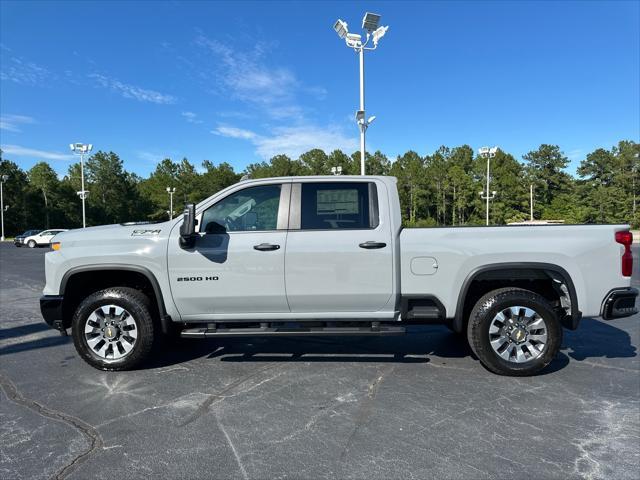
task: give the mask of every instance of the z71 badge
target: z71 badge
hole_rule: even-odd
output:
[[[132,235],[133,236],[153,236],[158,235],[161,231],[161,229],[153,229],[155,230],[149,229],[136,229],[138,230],[133,230]]]

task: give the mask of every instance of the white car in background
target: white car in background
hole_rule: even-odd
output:
[[[49,246],[54,236],[61,232],[68,231],[65,229],[48,229],[50,230],[45,230],[37,234],[24,238],[23,244],[31,248],[39,247],[44,246]]]

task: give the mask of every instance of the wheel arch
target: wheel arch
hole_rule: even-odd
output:
[[[91,273],[93,274],[109,272],[111,274],[120,272],[124,272],[144,278],[150,287],[154,298],[150,298],[151,302],[157,309],[158,319],[160,323],[163,333],[169,333],[172,323],[171,319],[167,313],[161,288],[155,275],[148,268],[137,265],[115,264],[94,264],[92,265],[84,265],[72,268],[67,271],[62,278],[59,291],[65,300],[69,297],[68,286],[74,284],[74,279],[81,275]],[[127,286],[132,277],[131,275],[125,276],[122,283],[116,282],[109,282],[101,286],[104,288],[111,286]],[[64,324],[69,324],[70,320],[70,315],[66,314],[63,319]],[[63,304],[63,312],[69,312],[72,305],[68,304],[66,310]]]
[[[474,282],[482,281],[482,277],[492,273],[496,275],[491,279],[501,281],[512,280],[519,275],[529,272],[543,273],[549,280],[559,282],[566,287],[566,291],[570,304],[570,313],[561,318],[561,322],[564,327],[574,331],[577,327],[582,315],[579,308],[575,286],[569,273],[561,266],[554,264],[539,262],[507,262],[484,265],[473,269],[464,280],[457,299],[455,316],[452,320],[452,329],[457,332],[462,332],[465,327],[467,313],[473,305],[469,305],[471,299],[467,297]],[[521,276],[520,279],[526,278]]]

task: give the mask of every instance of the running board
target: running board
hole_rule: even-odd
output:
[[[375,336],[404,335],[406,331],[405,327],[384,325],[374,326],[365,327],[303,327],[299,328],[281,327],[251,328],[244,327],[234,328],[191,328],[182,330],[181,336],[183,338],[237,337],[252,336],[360,336],[364,335]]]

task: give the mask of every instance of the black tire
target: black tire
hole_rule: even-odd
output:
[[[148,359],[158,336],[159,330],[155,325],[151,314],[152,310],[150,301],[147,296],[135,289],[124,287],[112,287],[92,294],[80,303],[73,317],[72,324],[72,334],[75,348],[82,358],[94,368],[107,371],[118,371],[134,369]],[[117,359],[109,359],[103,358],[90,348],[84,333],[85,326],[91,314],[97,309],[106,305],[115,305],[124,309],[135,319],[137,331],[137,337],[131,350],[124,357]]]
[[[30,240],[27,245],[30,248],[35,248],[37,245],[35,241],[34,240]]]
[[[544,368],[555,358],[562,344],[563,331],[557,315],[552,305],[542,296],[534,292],[523,289],[510,287],[495,290],[488,293],[478,300],[471,312],[467,330],[467,336],[469,344],[473,352],[485,367],[496,374],[514,376],[525,376],[535,374]],[[513,306],[522,306],[532,309],[542,317],[546,326],[547,340],[537,357],[518,363],[503,358],[491,347],[489,330],[494,317],[506,309]]]

